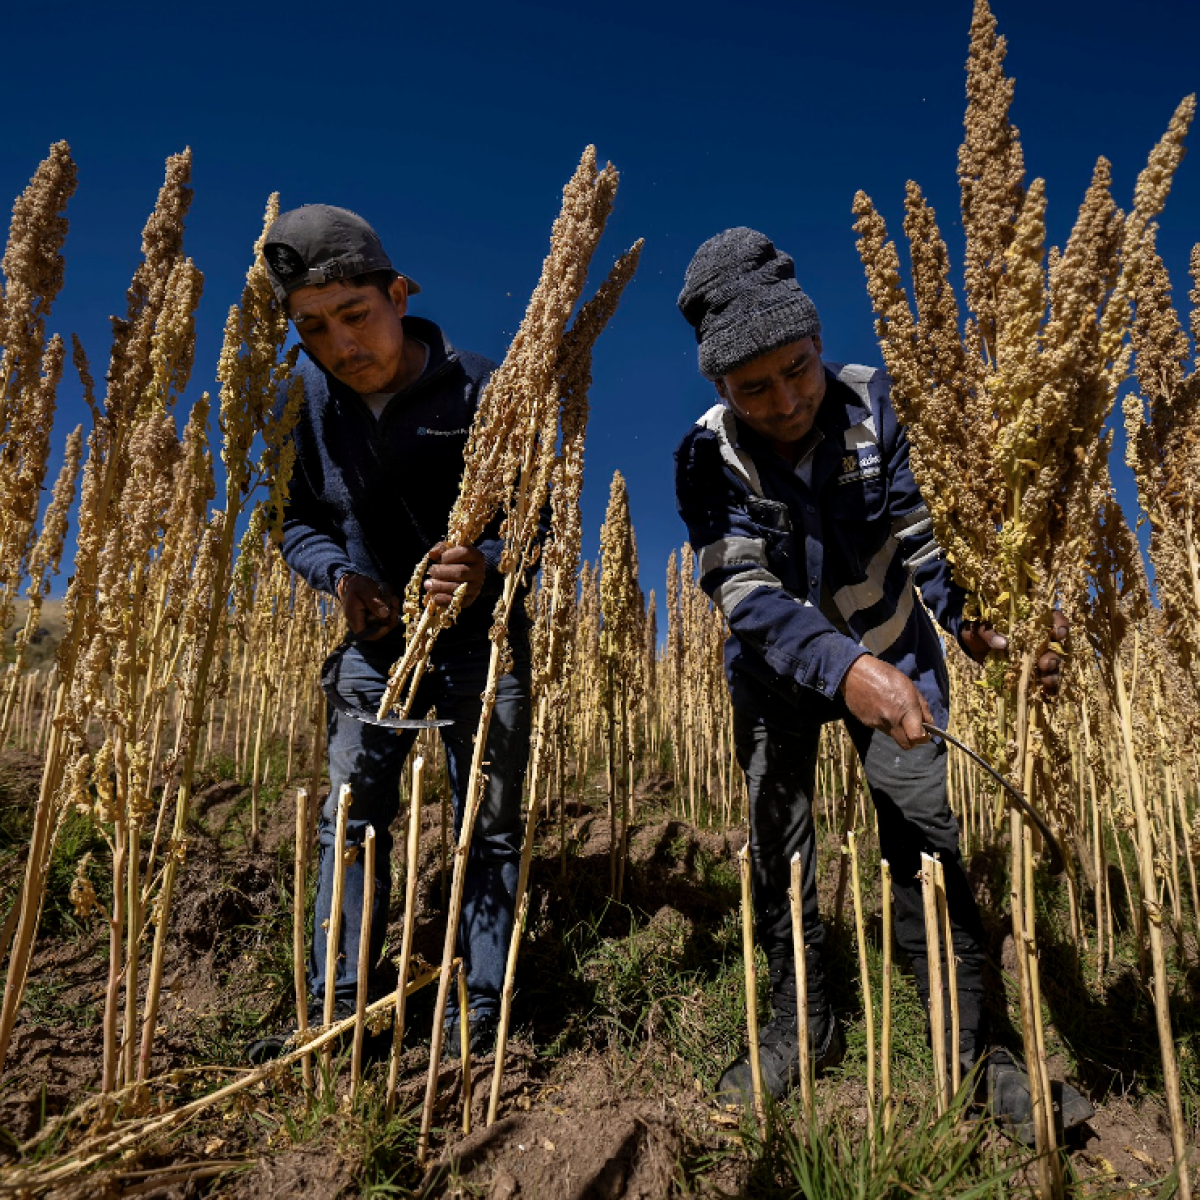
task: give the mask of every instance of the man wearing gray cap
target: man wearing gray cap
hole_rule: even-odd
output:
[[[880,851],[892,867],[896,939],[910,960],[928,1013],[929,975],[918,874],[921,853],[938,854],[943,864],[957,973],[960,1045],[941,1052],[959,1054],[965,1077],[985,1050],[982,923],[959,853],[958,827],[947,800],[945,745],[930,740],[923,723],[947,724],[948,680],[939,639],[928,612],[977,659],[1006,648],[1006,640],[988,627],[962,620],[964,596],[932,535],[930,516],[909,469],[907,439],[889,400],[889,379],[881,370],[823,362],[818,310],[796,281],[793,260],[755,230],[735,227],[703,243],[690,263],[677,305],[696,333],[700,371],[714,384],[720,401],[701,417],[676,450],[677,503],[699,560],[700,581],[729,623],[726,664],[734,711],[734,738],[749,789],[751,862],[757,934],[769,963],[774,1016],[759,1037],[764,1084],[777,1099],[798,1083],[797,991],[788,890],[792,856],[801,855],[810,1048],[817,1070],[840,1062],[844,1043],[827,997],[821,959],[825,936],[818,909],[812,804],[820,727],[842,719],[858,752],[878,817]],[[1016,1135],[1032,1140],[1031,1109],[1024,1074],[1008,1053],[996,1047],[987,1056],[991,1111]],[[742,1055],[722,1074],[718,1099],[742,1104],[752,1092],[748,1055]],[[1088,1118],[1092,1109],[1073,1089],[1063,1088],[1062,1117],[1069,1125]],[[1058,660],[1049,654],[1039,663],[1046,686],[1057,685]]]
[[[489,658],[491,613],[500,589],[499,562],[502,545],[498,517],[473,547],[446,547],[439,541],[456,498],[469,429],[494,362],[451,345],[437,324],[408,314],[408,300],[421,290],[414,280],[396,271],[371,225],[350,211],[326,205],[309,205],[281,214],[267,233],[263,250],[273,288],[294,323],[307,355],[299,368],[306,396],[293,437],[296,457],[283,526],[282,556],[312,587],[338,597],[352,634],[340,661],[336,689],[352,709],[374,711],[403,645],[397,600],[422,557],[430,557],[424,591],[445,606],[463,583],[466,603],[458,619],[440,638],[414,704],[414,715],[435,709],[454,723],[442,730],[458,829]],[[522,831],[519,807],[529,736],[528,618],[521,603],[514,605],[513,670],[500,680],[486,753],[491,767],[473,837],[457,944],[468,970],[474,1052],[491,1049],[510,934]],[[378,963],[386,931],[391,883],[391,823],[398,813],[400,776],[415,735],[358,721],[331,706],[327,723],[331,790],[319,821],[320,853],[309,987],[318,1009],[325,991],[326,932],[332,897],[334,825],[340,786],[351,785],[347,841],[358,846],[373,825],[377,850],[370,962]],[[338,1014],[354,1011],[364,878],[361,853],[346,869],[335,992]],[[260,1060],[280,1051],[282,1037],[255,1042],[250,1057]],[[451,1010],[448,1048],[456,1048],[459,1022]]]

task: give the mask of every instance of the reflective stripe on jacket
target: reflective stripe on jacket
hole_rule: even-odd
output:
[[[907,436],[890,403],[888,377],[879,369],[826,363],[827,389],[814,425],[820,439],[812,453],[810,484],[722,403],[707,411],[676,449],[677,503],[699,561],[700,583],[722,611],[732,631],[726,647],[726,667],[735,704],[769,720],[781,696],[821,719],[832,719],[839,685],[854,659],[868,652],[904,672],[924,695],[938,724],[947,718],[948,686],[942,648],[925,606],[952,637],[960,633],[964,596],[932,535],[930,516],[910,471]]]

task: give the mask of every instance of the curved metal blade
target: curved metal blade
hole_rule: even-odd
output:
[[[452,719],[411,719],[388,716],[381,718],[374,711],[354,707],[342,694],[338,686],[343,658],[348,648],[358,640],[351,637],[342,642],[326,659],[321,672],[321,686],[331,705],[340,713],[366,724],[401,730],[417,730],[450,726],[454,723]]]
[[[954,736],[928,722],[922,722],[927,732],[943,739],[968,756],[1002,786],[1010,803],[1014,804],[1034,825],[1044,841],[1050,873],[1057,876],[1065,871],[1065,859],[1060,845],[1046,822],[1019,791],[1002,775],[971,749]]]

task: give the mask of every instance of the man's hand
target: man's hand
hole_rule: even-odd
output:
[[[857,658],[846,674],[839,689],[850,712],[867,726],[887,733],[904,751],[930,739],[923,727],[923,722],[932,722],[932,716],[925,700],[910,679],[895,668],[868,654]]]
[[[961,635],[961,642],[973,659],[982,664],[990,650],[1006,655],[1009,641],[989,624],[978,621],[964,622]],[[1052,697],[1058,694],[1060,683],[1061,657],[1046,641],[1036,664],[1040,683],[1046,695]],[[1056,609],[1052,614],[1051,621],[1050,639],[1061,645],[1069,635],[1069,623],[1062,613]]]
[[[425,593],[439,605],[445,607],[449,606],[456,590],[463,582],[467,585],[462,604],[465,609],[478,597],[485,579],[486,563],[482,552],[473,546],[448,546],[444,543],[438,543],[429,551],[430,565],[424,584]]]
[[[1046,694],[1052,697],[1057,695],[1061,681],[1060,677],[1061,661],[1059,653],[1051,649],[1047,642],[1037,662],[1037,668],[1041,685]],[[1060,645],[1064,645],[1069,635],[1070,629],[1069,623],[1063,614],[1055,608],[1051,618],[1051,640]]]
[[[377,640],[392,630],[397,624],[399,617],[399,602],[397,597],[368,576],[353,573],[342,576],[337,585],[337,595],[352,633],[367,640]]]
[[[994,651],[1005,655],[1009,644],[1007,638],[995,630],[990,624],[980,621],[968,621],[963,623],[961,634],[961,643],[975,662],[980,663],[984,662],[989,652]]]

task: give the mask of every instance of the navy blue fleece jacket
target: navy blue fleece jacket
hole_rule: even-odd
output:
[[[282,557],[315,589],[333,593],[337,579],[348,570],[367,575],[402,594],[419,560],[445,535],[449,515],[457,496],[468,435],[484,385],[497,364],[481,356],[454,348],[435,323],[407,315],[403,321],[405,333],[430,347],[428,363],[419,380],[391,399],[378,420],[361,397],[306,357],[300,365],[306,395],[293,436],[297,456],[283,523]],[[482,594],[440,639],[448,646],[467,640],[486,639],[500,585],[498,566],[502,545],[498,517],[476,543],[489,565]],[[523,604],[516,604],[511,625],[515,631],[527,624]]]

